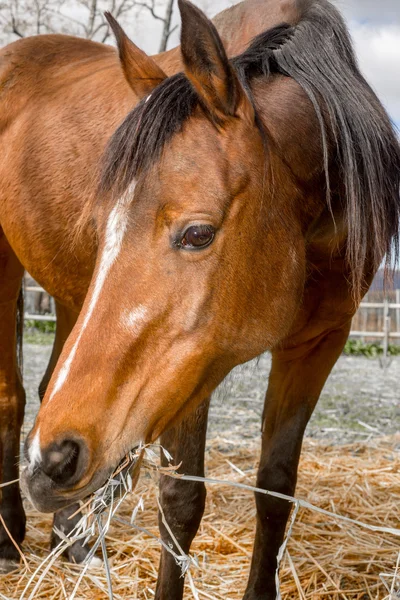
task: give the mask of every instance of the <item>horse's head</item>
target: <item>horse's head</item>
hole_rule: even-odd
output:
[[[98,488],[131,448],[157,439],[160,434],[206,398],[233,367],[276,345],[290,329],[302,294],[305,269],[301,174],[284,165],[290,155],[277,159],[271,147],[238,67],[245,71],[246,63],[229,62],[218,34],[211,22],[189,2],[181,0],[183,73],[162,80],[161,69],[128,41],[118,29],[120,53],[128,80],[143,99],[116,132],[106,153],[99,199],[93,213],[98,232],[99,250],[94,274],[80,317],[64,348],[27,445],[28,466],[25,477],[31,497],[40,510],[51,511]]]

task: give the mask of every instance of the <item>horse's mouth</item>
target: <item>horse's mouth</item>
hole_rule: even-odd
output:
[[[83,487],[72,489],[63,489],[59,487],[41,470],[37,468],[32,474],[27,467],[21,473],[20,483],[22,491],[31,503],[38,511],[46,513],[51,512],[56,512],[72,504],[80,501],[87,505],[94,504],[92,509],[96,512],[102,512],[116,499],[125,493],[134,490],[138,480],[144,451],[138,446],[123,457],[116,468],[112,467],[96,471],[87,483]]]
[[[115,500],[135,489],[140,473],[140,469],[144,453],[144,449],[138,446],[123,457],[118,466],[104,482],[102,486],[97,489],[91,496],[93,512],[103,512],[108,506],[112,505]]]

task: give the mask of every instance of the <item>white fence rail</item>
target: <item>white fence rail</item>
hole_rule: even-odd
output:
[[[382,331],[373,331],[369,330],[359,331],[351,331],[350,336],[353,337],[364,337],[387,338],[395,338],[400,339],[400,331],[398,331],[400,322],[400,303],[392,303],[385,299],[382,303],[372,302],[362,302],[359,307],[359,310],[368,309],[381,309],[383,314],[383,321],[384,325]],[[397,331],[391,331],[391,320],[390,311],[395,309],[396,313],[396,326]],[[400,290],[396,290],[396,295],[397,297]]]
[[[26,311],[24,314],[24,320],[27,321],[55,322],[56,322],[56,316],[52,310],[50,313],[42,314],[36,314]],[[28,285],[24,284],[24,290],[25,298],[27,294],[44,294],[48,296],[47,292],[41,287],[37,285]]]
[[[349,337],[356,338],[375,338],[383,341],[384,353],[387,354],[387,349],[391,340],[400,340],[400,290],[396,290],[396,302],[394,303],[385,300],[382,302],[363,302],[360,304],[359,311],[368,311],[372,309],[376,311],[382,310],[382,320],[383,326],[382,330],[352,330]],[[31,314],[27,311],[23,317],[27,321],[55,322],[56,318],[55,314]],[[31,286],[27,285],[25,288],[25,293],[46,293],[44,289],[39,286]],[[392,327],[392,319],[389,312],[395,310],[395,315],[396,331]]]
[[[400,290],[396,290],[396,302],[394,303],[385,298],[383,302],[361,302],[359,309],[359,314],[363,310],[366,317],[365,322],[368,320],[368,311],[366,315],[365,311],[375,310],[375,312],[382,310],[382,322],[383,326],[381,331],[375,331],[366,329],[362,331],[358,330],[353,330],[349,333],[351,338],[365,338],[382,340],[383,352],[383,356],[380,361],[382,367],[386,368],[390,365],[389,346],[391,341],[396,343],[400,338]],[[392,320],[391,315],[394,311],[395,332],[392,328]]]
[[[54,315],[49,314],[41,315],[29,314],[31,313],[25,313],[24,316],[24,320],[26,321],[30,320],[34,321],[49,322],[56,322],[56,316]]]

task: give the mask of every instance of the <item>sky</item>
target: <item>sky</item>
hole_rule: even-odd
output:
[[[388,110],[394,122],[400,127],[400,0],[338,0],[337,4],[347,19],[354,42],[361,69],[368,80]]]
[[[400,0],[334,0],[336,4],[346,18],[355,46],[361,69],[368,81],[372,86],[387,109],[392,119],[400,130]],[[131,34],[135,42],[148,52],[156,52],[159,41],[158,24],[151,21],[148,15],[144,13],[139,16],[135,25],[131,27]],[[212,16],[228,6],[237,2],[228,0],[194,0],[201,8],[206,9],[207,15]],[[171,40],[170,47],[179,43],[179,35],[178,30]],[[177,11],[175,11],[174,20],[178,21]]]

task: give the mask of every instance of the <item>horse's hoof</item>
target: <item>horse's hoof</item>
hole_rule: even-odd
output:
[[[16,570],[20,568],[20,562],[14,559],[2,558],[0,558],[0,575],[6,574]]]
[[[76,564],[80,564],[84,563],[90,551],[90,546],[86,545],[83,545],[78,541],[65,549],[62,553],[63,558],[65,558],[68,562]],[[51,541],[51,549],[53,550],[58,544],[60,540],[57,536],[53,533]]]
[[[79,511],[79,504],[74,504],[55,514],[54,525],[51,537],[51,548],[53,549],[60,543],[61,539],[57,533],[57,529],[66,536],[75,529],[81,519],[81,515]],[[82,545],[82,541],[77,541],[64,550],[62,555],[69,563],[80,564],[84,563],[91,549],[88,544]],[[90,566],[98,566],[102,563],[97,557],[93,557],[90,561]]]
[[[69,562],[73,564],[81,564],[85,562],[89,553],[91,549],[89,545],[83,545],[78,541],[73,544],[64,550],[62,554],[63,558]],[[89,562],[89,566],[92,568],[96,568],[100,567],[103,563],[101,559],[94,555]],[[54,549],[60,541],[58,537],[54,533],[51,542],[51,549]]]
[[[64,554],[65,558],[71,563],[78,564],[86,563],[85,562],[90,551],[90,547],[87,546],[83,547],[76,543],[67,550]],[[97,556],[93,556],[89,561],[89,568],[98,568],[103,565],[103,561]]]
[[[81,564],[85,562],[90,551],[91,550],[89,545],[82,546],[79,542],[75,542],[75,543],[64,551],[63,556],[68,562],[75,564]],[[102,560],[96,556],[93,556],[89,562],[89,568],[99,568],[102,564]]]
[[[19,552],[9,539],[4,542],[0,544],[0,574],[4,574],[12,572],[17,570],[21,568],[20,559],[21,558]]]
[[[103,566],[103,562],[99,557],[95,556],[90,560],[89,564],[89,568],[100,568]]]

